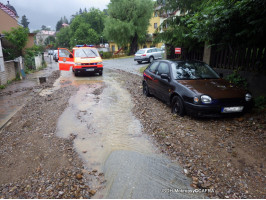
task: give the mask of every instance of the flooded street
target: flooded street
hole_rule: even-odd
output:
[[[133,104],[130,95],[127,90],[121,87],[121,83],[117,79],[118,74],[111,70],[105,69],[103,77],[96,75],[80,77],[76,77],[70,72],[62,72],[60,78],[54,83],[54,88],[42,91],[39,95],[49,95],[61,87],[65,87],[70,84],[78,87],[77,93],[70,97],[68,106],[60,117],[57,123],[57,136],[64,138],[75,137],[74,142],[74,146],[79,155],[86,164],[85,169],[89,171],[93,170],[104,173],[106,182],[103,187],[92,181],[89,186],[97,191],[95,198],[189,198],[193,197],[202,198],[199,194],[171,193],[166,193],[167,189],[193,189],[189,186],[191,181],[183,174],[183,170],[178,165],[159,153],[157,149],[143,132],[141,123],[132,113]]]
[[[28,198],[73,198],[150,198],[207,198],[248,198],[263,197],[265,156],[264,132],[265,115],[256,113],[237,118],[203,120],[195,119],[187,116],[179,117],[171,114],[169,106],[153,97],[147,98],[142,94],[141,77],[137,70],[142,66],[132,62],[132,58],[121,59],[104,61],[104,71],[103,76],[95,75],[87,75],[75,77],[71,71],[58,71],[58,63],[49,64],[48,68],[28,76],[26,80],[12,83],[1,93],[0,103],[1,119],[5,117],[9,120],[0,130],[0,170],[0,198],[15,198],[19,199]],[[37,79],[41,76],[47,77],[47,82],[39,85]],[[10,119],[6,114],[13,114]]]

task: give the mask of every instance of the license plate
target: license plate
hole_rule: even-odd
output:
[[[237,106],[233,107],[226,107],[222,108],[221,112],[224,113],[231,113],[238,112],[242,112],[244,108],[244,106]]]
[[[86,69],[86,71],[94,71],[93,67],[92,69]]]

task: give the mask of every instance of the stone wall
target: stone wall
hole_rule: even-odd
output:
[[[17,63],[13,61],[6,61],[8,62],[4,62],[5,69],[4,71],[0,71],[0,85],[3,85],[7,83],[7,82],[15,79],[18,72],[19,72],[19,68]]]
[[[42,55],[41,54],[37,56],[35,56],[34,60],[35,58],[35,65],[36,69],[40,69],[38,68],[42,67]]]

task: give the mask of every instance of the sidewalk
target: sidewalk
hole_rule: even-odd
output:
[[[47,63],[47,68],[46,68],[42,70],[26,76],[26,79],[14,82],[9,85],[4,89],[0,91],[0,128],[1,130],[4,125],[6,125],[11,118],[37,93],[41,91],[43,89],[40,86],[38,78],[41,77],[47,77],[51,75],[53,71],[58,70],[58,64],[52,60],[51,64],[50,61],[49,57],[45,57],[45,59]]]

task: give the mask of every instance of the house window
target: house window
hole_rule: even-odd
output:
[[[157,23],[154,23],[154,29],[157,29]]]
[[[115,52],[115,45],[110,46],[112,47],[112,52]]]
[[[154,17],[158,17],[158,15],[156,11],[154,14]]]

